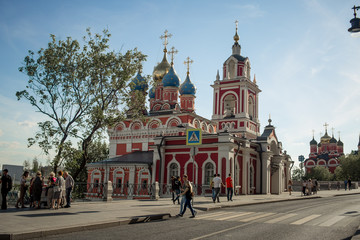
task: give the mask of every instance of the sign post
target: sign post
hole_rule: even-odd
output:
[[[186,132],[186,145],[193,146],[193,152],[192,156],[193,164],[192,179],[194,185],[195,183],[194,167],[195,161],[195,145],[201,145],[202,143],[202,134],[201,129],[187,129]]]

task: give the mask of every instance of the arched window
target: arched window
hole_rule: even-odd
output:
[[[176,176],[174,177],[179,176],[178,167],[179,166],[175,163],[172,163],[170,166],[170,177],[174,176]]]
[[[254,116],[254,102],[252,98],[253,97],[249,97],[248,104],[248,111],[250,119],[252,120]]]
[[[234,116],[235,113],[236,115],[236,100],[234,95],[230,94],[226,96],[224,100],[224,113],[225,117],[230,117]]]
[[[213,179],[214,173],[214,165],[210,162],[205,165],[205,174],[204,185],[210,185],[211,181],[212,177]]]

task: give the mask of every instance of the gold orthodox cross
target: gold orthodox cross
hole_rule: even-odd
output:
[[[235,21],[236,27],[236,33],[238,29],[238,20]]]
[[[160,37],[162,39],[164,39],[164,43],[163,44],[166,50],[166,46],[168,45],[168,38],[172,37],[172,34],[168,33],[168,32],[166,29],[163,36],[162,34]]]
[[[171,55],[171,64],[173,64],[174,56],[174,55],[178,53],[178,49],[177,51],[173,46],[170,51],[169,50],[168,54]]]
[[[184,61],[184,64],[187,65],[187,74],[189,74],[190,64],[194,63],[192,62],[194,61],[189,58],[191,57],[187,57],[186,60],[188,61]]]
[[[327,131],[327,126],[328,126],[330,125],[325,122],[326,123],[322,126],[325,126],[325,130]]]

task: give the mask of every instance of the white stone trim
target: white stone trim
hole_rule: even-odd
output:
[[[167,167],[167,178],[166,183],[171,184],[170,179],[170,166],[173,162],[174,163],[178,166],[178,176],[180,176],[181,170],[180,172],[181,168],[180,163],[176,160],[174,156],[173,156],[172,160],[168,163],[166,169]]]
[[[210,155],[212,154],[208,154],[208,156],[207,161],[206,159],[202,165],[202,178],[201,182],[203,186],[205,183],[205,167],[207,163],[209,163],[213,164],[214,168],[214,175],[216,172],[216,163],[212,160]]]

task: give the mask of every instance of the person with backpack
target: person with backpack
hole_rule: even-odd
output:
[[[185,175],[183,177],[185,189],[183,193],[180,194],[184,196],[185,196],[186,200],[183,210],[178,216],[182,217],[186,211],[187,206],[190,210],[192,214],[193,215],[189,217],[191,218],[193,218],[196,216],[197,212],[193,209],[191,205],[191,201],[193,197],[194,193],[193,192],[192,186],[190,182],[189,180],[188,182],[188,177],[189,176]]]
[[[2,204],[1,207],[2,210],[6,210],[7,208],[7,196],[8,192],[12,189],[12,180],[10,175],[8,175],[8,170],[6,169],[5,168],[2,172],[2,176],[0,181],[1,185]]]

